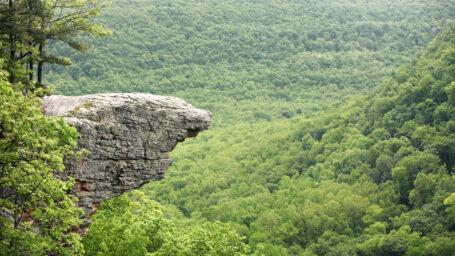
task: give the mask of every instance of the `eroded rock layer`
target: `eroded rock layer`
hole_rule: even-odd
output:
[[[198,109],[178,98],[144,94],[99,94],[82,96],[63,96],[55,95],[43,98],[43,109],[45,114],[49,116],[61,116],[68,122],[74,125],[80,135],[77,145],[91,153],[79,160],[69,160],[65,162],[66,168],[65,174],[75,178],[76,182],[75,192],[79,199],[79,206],[84,209],[83,223],[81,227],[82,233],[90,222],[90,216],[95,213],[101,201],[117,196],[123,193],[140,187],[144,184],[154,180],[161,180],[164,176],[165,172],[172,162],[168,154],[177,144],[186,138],[196,136],[199,131],[207,129],[210,123],[210,112]]]

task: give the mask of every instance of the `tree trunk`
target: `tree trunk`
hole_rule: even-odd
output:
[[[14,35],[12,34],[9,35],[10,45],[10,59],[13,60],[14,60],[15,54],[15,42]],[[9,0],[9,6],[11,10],[13,7],[13,1],[11,0]]]
[[[15,59],[15,53],[16,55],[15,46],[15,39],[14,35],[12,31],[10,31],[9,38],[9,43],[10,43],[9,47],[10,53],[10,57],[8,65],[11,65],[10,68],[14,65]],[[11,72],[9,76],[9,81],[12,83],[16,82],[15,81],[15,76],[14,72]],[[13,8],[13,0],[9,0],[9,6],[11,12]]]
[[[33,71],[34,73],[34,64],[32,59],[30,57],[29,64],[29,68],[31,73],[29,75],[29,81],[32,82],[34,78],[33,75],[34,75]]]
[[[40,61],[38,62],[37,75],[37,80],[38,86],[41,86],[42,82],[42,70],[44,62],[43,57],[43,45],[41,44],[39,45],[39,49]]]
[[[10,44],[10,58],[13,62],[15,59],[15,44],[14,35],[10,34],[9,36]]]

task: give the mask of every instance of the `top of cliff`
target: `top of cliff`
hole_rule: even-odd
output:
[[[94,107],[112,106],[113,107],[134,103],[134,105],[151,106],[149,107],[177,110],[182,113],[186,113],[188,117],[198,118],[207,123],[207,128],[210,122],[211,113],[205,110],[197,109],[190,104],[176,97],[139,93],[108,93],[104,94],[97,94],[78,96],[72,96],[54,95],[43,98],[43,106],[44,114],[48,116],[61,116],[65,117],[74,116],[81,110],[85,109],[88,110]]]

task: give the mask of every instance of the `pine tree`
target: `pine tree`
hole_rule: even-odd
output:
[[[9,59],[7,71],[17,70],[19,66],[28,66],[29,75],[28,82],[33,83],[33,74],[36,62],[37,83],[37,87],[41,87],[42,83],[43,65],[46,63],[64,65],[70,65],[71,61],[67,58],[63,58],[49,53],[45,50],[49,40],[58,41],[63,42],[78,51],[85,53],[87,49],[86,45],[76,40],[76,37],[82,33],[86,33],[98,36],[106,36],[111,32],[103,26],[95,25],[93,18],[99,15],[102,9],[108,6],[109,2],[100,0],[80,1],[68,1],[58,0],[54,1],[46,0],[9,0],[7,1],[0,1],[0,39],[3,43],[2,54]],[[13,83],[19,81],[25,82],[25,76],[14,77],[17,72],[10,72],[9,82]]]

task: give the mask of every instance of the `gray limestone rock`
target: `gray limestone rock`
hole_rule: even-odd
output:
[[[82,233],[87,231],[86,227],[90,224],[90,216],[95,213],[101,201],[118,196],[123,193],[140,187],[146,183],[163,178],[166,170],[172,162],[167,153],[173,150],[177,143],[182,141],[186,138],[196,136],[199,131],[207,129],[210,123],[210,112],[198,109],[178,98],[136,93],[134,94],[103,94],[79,96],[65,96],[55,95],[43,98],[43,108],[45,115],[62,117],[69,123],[75,126],[80,136],[78,143],[79,148],[88,150],[91,154],[79,160],[67,160],[64,174],[75,178],[76,182],[75,192],[79,199],[79,206],[83,208],[85,212],[81,229]]]

